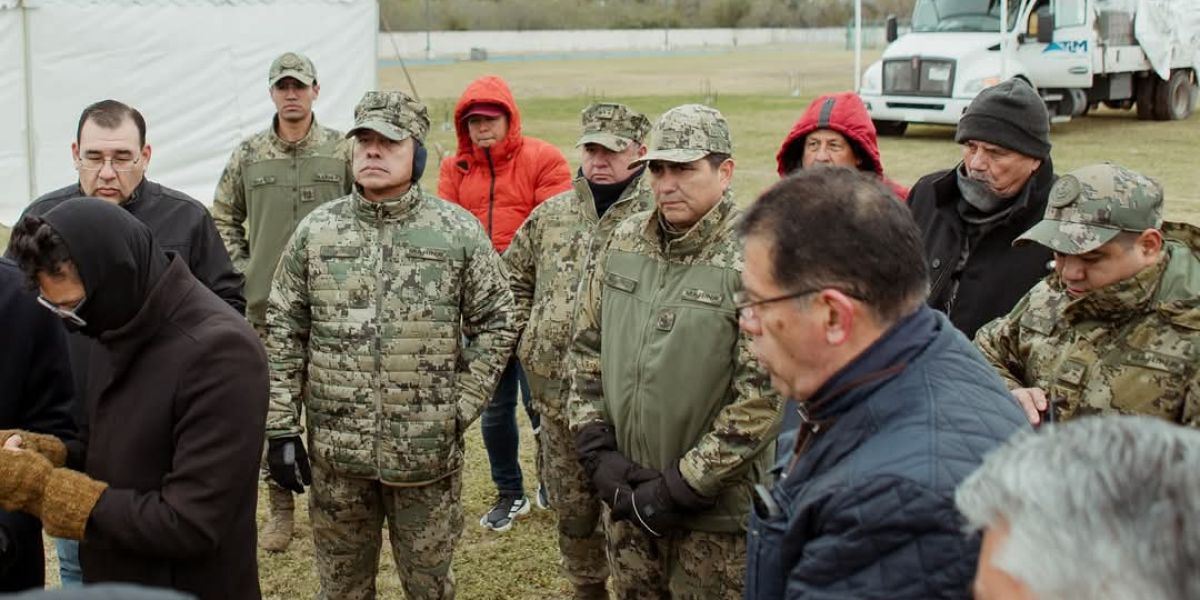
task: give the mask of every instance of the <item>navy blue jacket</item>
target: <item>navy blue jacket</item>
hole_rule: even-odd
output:
[[[979,551],[979,536],[966,536],[952,498],[957,485],[982,462],[983,455],[1029,425],[998,376],[962,334],[940,313],[924,307],[905,319],[823,386],[805,406],[809,413],[795,431],[780,436],[798,450],[786,456],[768,500],[757,502],[750,527],[746,599],[888,599],[968,598]]]

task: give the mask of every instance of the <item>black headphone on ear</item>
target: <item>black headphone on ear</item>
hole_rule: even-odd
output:
[[[420,180],[425,170],[428,155],[427,150],[423,143],[414,139],[415,145],[413,159],[411,180],[414,184]]]

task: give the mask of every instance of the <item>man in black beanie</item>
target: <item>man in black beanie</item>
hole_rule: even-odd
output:
[[[931,281],[928,305],[946,313],[953,324],[970,339],[983,324],[1006,314],[1031,287],[1053,270],[1051,252],[1035,244],[1012,248],[1012,241],[1041,219],[1055,177],[1050,157],[1049,118],[1044,102],[1034,88],[1023,79],[1013,78],[980,92],[959,120],[955,139],[963,148],[963,159],[955,168],[925,175],[910,189],[909,206],[922,232]]]

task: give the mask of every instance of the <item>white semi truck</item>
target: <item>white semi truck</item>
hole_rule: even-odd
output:
[[[1194,110],[1198,96],[1197,71],[1200,67],[1200,0],[919,0],[913,10],[910,33],[897,37],[894,17],[888,19],[888,42],[881,60],[869,66],[862,75],[859,93],[881,135],[902,135],[909,123],[956,124],[971,100],[983,89],[1011,77],[1024,78],[1040,91],[1055,122],[1079,116],[1101,103],[1113,108],[1136,108],[1138,119],[1185,120]]]

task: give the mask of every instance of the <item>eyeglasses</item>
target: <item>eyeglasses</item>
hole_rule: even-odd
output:
[[[140,156],[135,158],[115,157],[104,157],[100,158],[92,157],[80,157],[77,162],[78,168],[89,171],[98,171],[102,169],[106,163],[110,165],[114,171],[122,173],[132,171],[140,162]]]
[[[755,314],[755,307],[786,300],[794,299],[821,291],[824,287],[805,289],[804,290],[766,299],[756,300],[750,300],[748,294],[744,291],[736,292],[733,297],[736,308],[740,317],[748,320],[754,318]]]
[[[37,300],[42,306],[53,312],[56,316],[73,324],[79,327],[83,327],[87,325],[86,321],[76,314],[78,310],[82,307],[86,298],[82,299],[70,309],[63,308],[60,306],[51,302],[43,296],[39,294]]]

